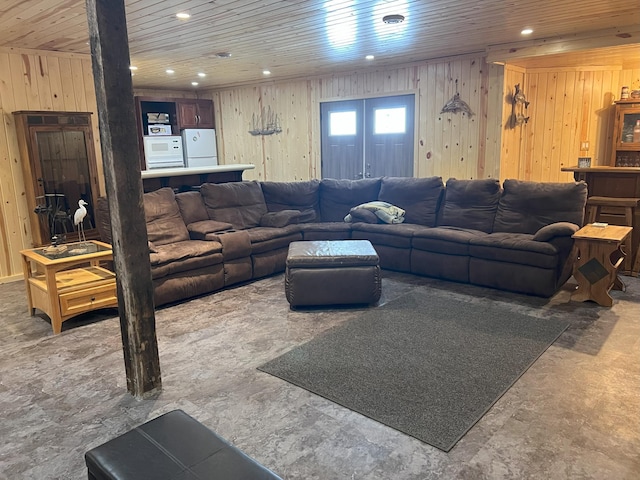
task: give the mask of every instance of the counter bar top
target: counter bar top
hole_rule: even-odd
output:
[[[190,175],[199,175],[215,173],[230,172],[249,170],[255,168],[255,165],[251,164],[229,164],[227,165],[220,165],[207,167],[181,168],[163,168],[147,170],[142,171],[141,174],[142,179],[152,178],[171,177]]]

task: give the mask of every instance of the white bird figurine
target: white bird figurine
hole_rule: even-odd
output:
[[[87,213],[87,209],[85,207],[89,204],[82,199],[81,198],[78,202],[79,207],[76,211],[74,215],[74,225],[78,226],[79,240],[83,242],[86,241],[83,225],[84,219]]]

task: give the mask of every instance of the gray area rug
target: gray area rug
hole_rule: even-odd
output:
[[[568,327],[568,323],[537,318],[509,311],[498,304],[481,304],[412,293],[366,312],[361,316],[262,365],[258,369],[285,380],[445,451],[449,451],[456,443],[488,410],[556,339]]]

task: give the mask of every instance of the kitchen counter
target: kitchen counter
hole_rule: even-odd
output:
[[[229,164],[206,167],[188,168],[166,168],[146,170],[141,172],[144,192],[149,192],[167,186],[171,187],[178,191],[194,190],[204,183],[220,183],[238,181],[242,181],[242,175],[245,170],[254,169],[256,165],[250,164]]]

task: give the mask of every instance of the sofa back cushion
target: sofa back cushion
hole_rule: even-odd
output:
[[[187,226],[194,223],[209,220],[207,210],[206,210],[202,196],[198,191],[188,191],[176,194],[175,197],[177,203],[184,222]]]
[[[319,192],[320,180],[314,179],[309,181],[291,182],[261,182],[261,185],[266,205],[269,212],[277,212],[287,210],[296,210],[308,212],[314,212],[316,218],[307,221],[314,221],[320,218],[319,197]]]
[[[383,177],[378,200],[390,203],[405,210],[405,223],[412,223],[431,227],[435,226],[438,211],[444,189],[442,178],[434,176],[426,178],[398,177]]]
[[[493,227],[493,232],[505,232],[535,234],[541,227],[557,222],[570,222],[582,227],[584,216],[584,212],[587,196],[587,185],[583,182],[559,183],[534,182],[506,179],[504,183]]]
[[[100,196],[97,201],[95,210],[96,224],[100,237],[101,241],[111,244],[112,240],[110,214],[107,197],[103,196]]]
[[[245,229],[259,226],[262,216],[267,213],[267,209],[262,189],[256,181],[245,181],[243,182],[233,182],[218,184],[206,183],[201,186],[200,192],[203,198],[209,219],[232,224],[234,229]]]
[[[175,194],[171,188],[166,187],[143,195],[144,208],[148,238],[149,241],[156,245],[160,245],[189,240],[189,234],[180,213],[178,205],[175,199]]]
[[[493,229],[493,225],[501,194],[500,182],[496,179],[462,180],[451,178],[446,183],[444,203],[438,224],[442,226],[448,226],[471,229],[491,233]]]
[[[350,180],[346,179],[323,179],[320,184],[320,207],[321,217],[323,222],[342,222],[352,208],[363,203],[377,200],[380,189],[381,178],[373,179]]]

